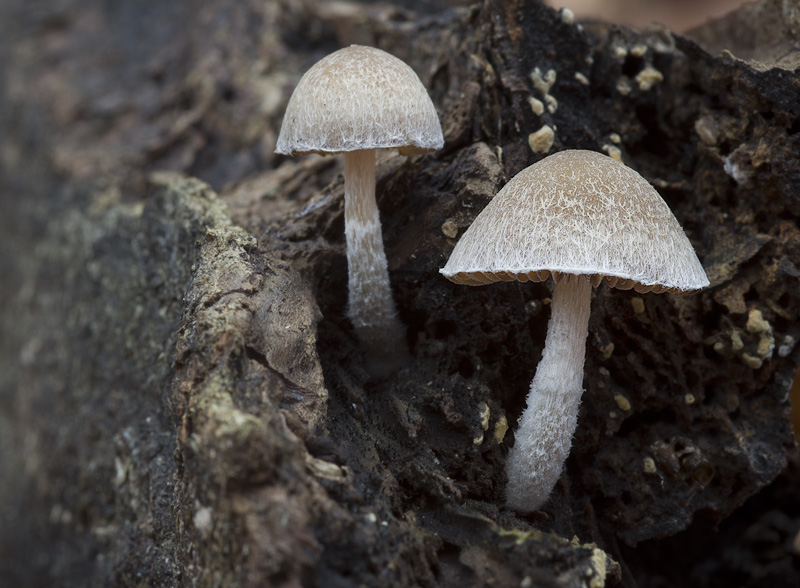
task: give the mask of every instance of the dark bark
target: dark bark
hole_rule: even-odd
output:
[[[575,24],[534,0],[493,0],[468,8],[399,8],[304,2],[112,2],[67,0],[55,4],[7,2],[0,5],[0,245],[0,326],[0,583],[18,586],[521,586],[657,586],[798,585],[800,467],[789,421],[789,392],[800,355],[800,77],[790,40],[799,20],[796,9],[776,0],[741,18],[682,37],[657,28],[641,32],[599,23]],[[504,508],[504,459],[545,338],[548,285],[502,284],[478,288],[458,287],[438,275],[457,238],[505,181],[539,158],[528,138],[545,124],[555,131],[552,149],[581,148],[614,152],[653,183],[679,218],[707,270],[712,287],[691,296],[645,295],[599,287],[593,299],[580,423],[565,473],[542,512],[524,516]],[[283,109],[300,75],[318,58],[351,42],[379,46],[405,60],[420,74],[439,110],[447,142],[441,152],[408,158],[387,151],[378,160],[378,195],[393,286],[413,354],[413,363],[384,382],[369,381],[346,311],[342,162],[332,157],[281,158],[272,152]],[[731,45],[724,36],[746,23],[775,42],[769,52]],[[557,76],[548,93],[535,86],[531,73]],[[535,115],[529,98],[543,101],[545,112]]]

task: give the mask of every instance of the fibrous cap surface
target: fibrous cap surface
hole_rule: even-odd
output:
[[[441,273],[451,281],[462,284],[477,285],[500,281],[542,281],[552,274],[557,279],[563,274],[590,275],[595,286],[604,278],[612,287],[642,291],[691,292],[707,286],[709,282],[691,244],[670,209],[654,188],[634,170],[605,155],[586,150],[567,150],[548,156],[517,174],[491,201],[462,236]]]
[[[401,60],[376,48],[354,45],[337,51],[319,61],[302,77],[289,101],[275,150],[280,154],[330,153],[379,148],[400,148],[403,153],[418,153],[441,148],[443,144],[442,131],[435,108],[425,88],[414,71]]]

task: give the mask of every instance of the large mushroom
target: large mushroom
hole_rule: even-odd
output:
[[[323,58],[304,74],[289,101],[275,150],[280,154],[345,153],[345,227],[349,280],[348,313],[368,360],[367,369],[375,376],[386,375],[401,365],[408,354],[404,328],[399,319],[391,290],[375,193],[375,149],[398,148],[401,154],[418,154],[441,148],[443,137],[436,110],[423,85],[413,70],[398,58],[376,48],[352,45]]]
[[[555,283],[543,357],[538,365],[506,464],[508,479],[506,494],[507,505],[521,511],[533,511],[545,502],[561,474],[576,426],[581,397],[591,289],[604,280],[609,286],[641,292],[689,293],[710,284],[689,240],[663,199],[649,183],[632,169],[604,155],[586,150],[567,150],[548,156],[517,174],[482,211],[460,239],[441,273],[456,284],[478,285],[511,280],[540,282],[552,276]]]

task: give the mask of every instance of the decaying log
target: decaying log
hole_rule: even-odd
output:
[[[796,39],[798,9],[776,0],[683,37],[657,26],[641,32],[609,24],[580,22],[535,0],[488,0],[474,6],[417,8],[310,2],[115,3],[75,0],[47,7],[18,1],[0,6],[0,127],[1,346],[0,350],[0,583],[18,586],[486,586],[719,585],[796,584],[800,515],[798,454],[789,422],[789,392],[800,358],[800,76]],[[580,423],[564,475],[542,511],[525,517],[504,507],[504,461],[544,340],[550,292],[546,284],[504,283],[475,289],[453,285],[438,274],[459,236],[506,180],[547,153],[570,147],[604,151],[637,169],[658,189],[684,227],[710,277],[711,288],[691,296],[639,294],[599,287],[593,297]],[[413,353],[412,363],[384,381],[370,380],[346,312],[342,162],[334,157],[283,158],[272,153],[283,110],[298,77],[318,58],[350,42],[379,46],[411,64],[429,89],[446,133],[444,150],[424,156],[379,155],[377,189],[393,288]],[[733,39],[773,39],[744,48]]]

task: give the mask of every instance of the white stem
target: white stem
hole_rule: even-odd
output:
[[[345,153],[345,227],[349,280],[348,313],[368,360],[368,369],[373,376],[385,376],[395,370],[407,359],[408,353],[405,337],[405,330],[398,317],[390,286],[387,261],[383,246],[381,226],[375,196],[375,150],[360,150]]]
[[[508,455],[506,466],[508,481],[506,496],[508,506],[526,512],[534,510],[545,502],[560,476],[571,446],[572,437],[577,425],[577,416],[583,390],[582,383],[591,296],[591,285],[587,276],[567,275],[555,284],[551,306],[551,314],[543,354],[530,387],[526,408],[519,422],[519,428],[515,435],[515,444]]]

